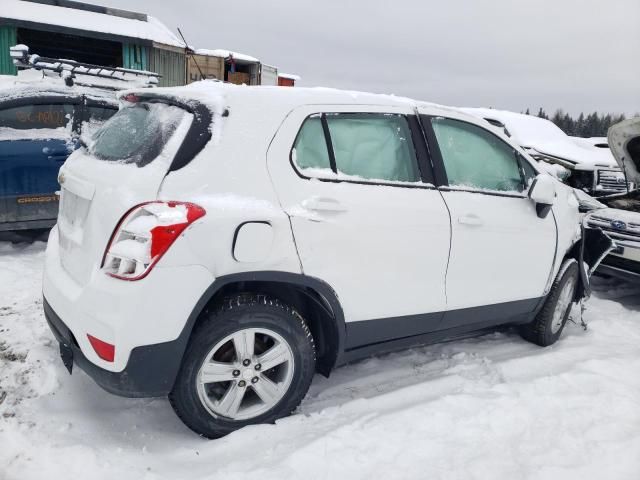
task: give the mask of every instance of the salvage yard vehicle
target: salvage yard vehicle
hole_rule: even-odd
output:
[[[19,231],[51,228],[56,222],[58,207],[58,198],[55,192],[59,190],[57,179],[59,169],[74,148],[73,138],[81,134],[82,126],[88,123],[103,122],[117,111],[118,106],[112,91],[109,95],[86,89],[72,89],[45,83],[41,85],[21,85],[0,90],[2,97],[0,103],[0,231]]]
[[[600,198],[599,201],[611,208],[598,210],[589,215],[588,224],[594,228],[602,228],[615,242],[616,246],[602,262],[598,269],[599,273],[622,278],[636,282],[640,281],[640,191],[636,189],[627,193]],[[612,126],[609,131],[608,142],[615,158],[627,178],[636,185],[640,184],[640,118],[633,118]]]
[[[115,69],[83,64],[69,60],[56,60],[29,54],[28,47],[20,45],[10,48],[16,65],[22,69],[18,77],[4,75],[0,79],[0,232],[13,232],[17,235],[26,235],[32,231],[51,228],[56,222],[58,210],[58,171],[69,155],[77,146],[80,136],[96,129],[119,109],[114,93],[117,88],[131,87],[157,77],[150,72],[134,73],[124,69]]]
[[[635,188],[635,184],[626,180],[624,174],[617,164],[605,142],[595,139],[581,139],[568,136],[551,121],[535,116],[506,111],[483,108],[463,108],[465,112],[475,115],[486,120],[495,127],[504,129],[522,147],[535,159],[550,165],[562,167],[565,178],[560,173],[560,178],[573,187],[584,191],[595,197],[614,194],[624,193]]]
[[[265,89],[203,81],[186,87],[121,93],[122,109],[95,134],[91,143],[72,154],[61,170],[62,200],[57,226],[52,230],[47,247],[43,288],[45,316],[60,345],[61,356],[70,373],[76,364],[107,391],[124,396],[167,396],[180,419],[198,434],[215,439],[249,424],[272,422],[293,412],[304,396],[316,371],[327,376],[336,366],[375,354],[448,339],[498,325],[516,325],[525,339],[545,347],[559,339],[573,304],[589,294],[589,272],[612,245],[605,235],[582,225],[575,191],[541,170],[526,152],[505,135],[491,130],[484,121],[457,110],[394,97],[326,89]]]

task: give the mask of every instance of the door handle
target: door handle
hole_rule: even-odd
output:
[[[323,197],[313,197],[303,201],[302,205],[305,209],[315,211],[338,212],[345,212],[347,209],[338,201],[334,199]]]
[[[483,220],[478,216],[474,214],[471,214],[467,215],[460,216],[457,221],[461,224],[471,226],[480,226],[484,224]]]

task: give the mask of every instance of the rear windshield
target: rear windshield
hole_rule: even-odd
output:
[[[88,143],[88,148],[91,154],[101,160],[135,164],[140,167],[147,165],[160,155],[178,126],[188,113],[180,108],[160,103],[134,103],[125,105],[99,129],[95,133]]]

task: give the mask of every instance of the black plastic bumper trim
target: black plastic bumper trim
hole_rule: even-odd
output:
[[[165,396],[171,391],[179,369],[186,342],[182,335],[174,341],[133,348],[128,362],[124,370],[120,372],[114,372],[106,370],[96,365],[86,358],[70,330],[45,299],[43,299],[45,317],[54,335],[63,348],[72,352],[73,364],[77,366],[93,379],[99,386],[108,392],[116,395],[128,397],[154,397]]]

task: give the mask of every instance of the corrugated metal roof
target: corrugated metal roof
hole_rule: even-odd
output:
[[[87,32],[88,36],[93,32],[131,39],[140,39],[161,44],[182,48],[186,46],[162,23],[152,16],[137,14],[132,19],[122,15],[112,14],[106,8],[105,13],[63,6],[52,5],[18,0],[2,0],[2,7],[0,11],[0,20],[5,20],[1,23],[21,22],[62,27]],[[146,17],[146,21],[138,19]]]

